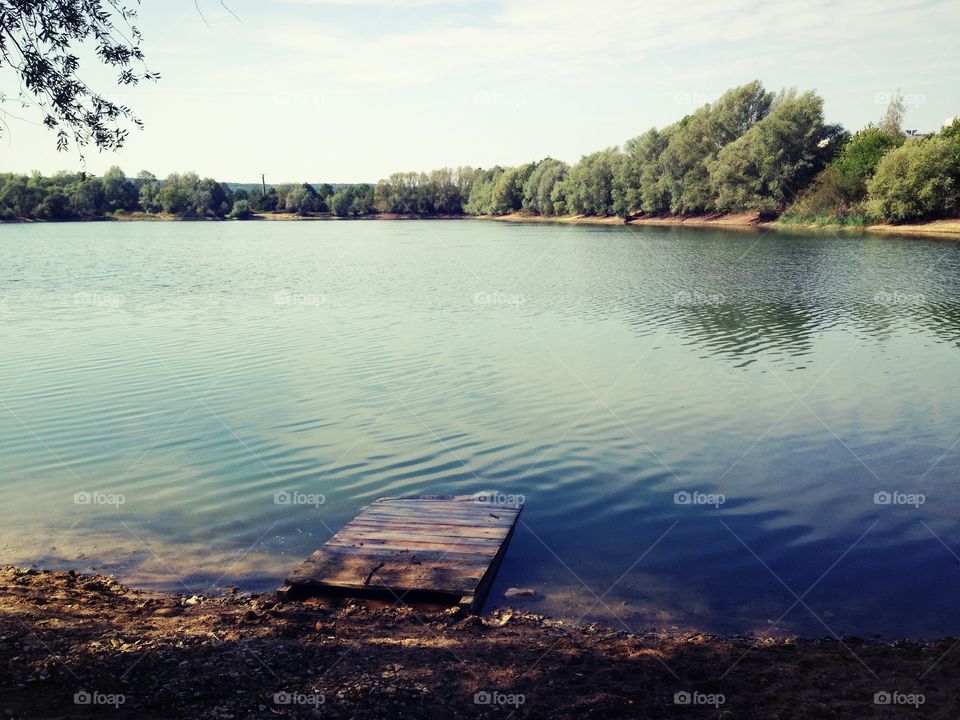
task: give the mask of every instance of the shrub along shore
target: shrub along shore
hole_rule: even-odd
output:
[[[668,127],[651,129],[623,144],[584,156],[573,167],[553,157],[512,167],[438,169],[430,172],[396,173],[374,184],[331,185],[287,184],[266,187],[234,186],[189,172],[172,174],[162,180],[145,171],[130,179],[116,166],[99,178],[83,173],[59,173],[53,176],[0,174],[0,220],[145,219],[248,219],[265,216],[326,217],[466,216],[582,219],[591,218],[650,221],[754,215],[786,224],[867,227],[871,225],[917,223],[960,216],[960,117],[937,132],[922,136],[903,130],[904,104],[895,94],[882,120],[854,133],[823,120],[823,100],[815,92],[767,91],[756,81],[732,89]]]

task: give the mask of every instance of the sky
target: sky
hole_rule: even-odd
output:
[[[142,0],[138,21],[149,68],[162,74],[161,81],[123,89],[112,87],[114,76],[85,61],[80,74],[110,97],[127,103],[145,123],[117,153],[56,151],[54,135],[40,127],[31,111],[5,106],[12,114],[0,139],[0,171],[86,170],[97,175],[116,164],[132,175],[146,168],[159,176],[186,169],[229,182],[256,182],[264,172],[268,182],[372,182],[393,172],[463,165],[510,165],[550,156],[574,163],[583,154],[620,144],[650,127],[667,125],[734,86],[759,78],[772,91],[787,87],[816,90],[824,98],[826,119],[854,130],[881,117],[891,93],[901,90],[907,103],[906,127],[929,132],[960,113],[960,3],[956,0],[587,0],[224,0],[231,13],[213,0]],[[0,90],[16,87],[0,66]]]

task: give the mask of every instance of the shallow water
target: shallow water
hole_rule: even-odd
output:
[[[0,227],[0,562],[102,570],[142,585],[194,593],[228,585],[266,591],[371,499],[385,495],[490,491],[525,495],[527,505],[491,597],[495,605],[510,585],[536,588],[529,610],[626,627],[933,637],[959,632],[960,550],[960,248],[950,241],[820,234],[439,221],[397,222],[60,224]],[[876,492],[899,492],[890,504],[876,503]]]

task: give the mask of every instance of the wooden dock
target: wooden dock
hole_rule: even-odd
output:
[[[489,591],[512,535],[523,504],[498,504],[480,496],[417,496],[378,499],[360,513],[288,576],[278,595],[282,600],[321,595],[378,599],[395,602],[459,605],[472,612],[479,612]]]

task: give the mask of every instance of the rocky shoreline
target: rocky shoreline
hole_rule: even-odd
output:
[[[499,610],[483,618],[450,611],[426,612],[401,605],[377,610],[350,603],[334,608],[315,601],[279,603],[271,596],[233,592],[212,597],[162,595],[128,588],[109,577],[9,567],[0,568],[0,717],[13,718],[331,718],[694,718],[955,718],[960,707],[960,650],[955,641],[878,643],[851,637],[816,639],[650,633],[638,636],[599,625],[581,627],[519,611]]]

